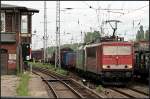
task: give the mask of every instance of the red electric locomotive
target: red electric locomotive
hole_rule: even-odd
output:
[[[113,30],[113,35],[109,37],[105,36],[106,37],[100,37],[100,39],[95,42],[97,44],[93,44],[85,45],[84,48],[77,51],[76,67],[77,71],[84,72],[83,74],[84,74],[89,77],[90,76],[91,78],[95,78],[99,79],[96,81],[102,81],[103,84],[124,84],[131,80],[133,74],[134,64],[134,53],[133,44],[130,42],[124,41],[124,39],[120,37],[114,35],[117,28],[117,22],[120,22],[115,20],[110,20],[105,22],[115,22],[115,28],[112,27],[114,31]],[[102,80],[99,80],[100,79]]]
[[[85,47],[85,60],[84,71],[89,72],[87,73],[97,75],[98,78],[102,79],[102,82],[105,82],[105,84],[109,82],[115,82],[120,83],[130,81],[131,77],[132,77],[133,67],[133,59],[134,55],[133,50],[132,43],[126,42],[101,42],[103,43],[87,45]]]
[[[85,45],[84,48],[77,51],[76,62],[76,68],[78,72],[92,79],[97,79],[97,81],[101,81],[104,84],[118,84],[120,85],[125,84],[132,79],[133,72],[134,68],[134,52],[133,45],[131,42],[119,41],[114,42],[109,41],[111,42],[101,42],[101,43]]]

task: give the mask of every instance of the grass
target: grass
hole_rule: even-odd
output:
[[[64,75],[68,75],[68,72],[67,71],[60,68],[57,68],[56,71],[56,73]]]
[[[56,69],[54,65],[48,64],[45,63],[45,64],[38,62],[36,63],[30,62],[28,63],[34,67],[35,66],[36,67],[40,67],[47,68],[51,71],[57,73],[61,75],[65,75],[64,76],[68,75],[68,71],[65,70],[61,68],[59,68],[57,67]]]
[[[96,88],[97,93],[98,92],[102,92],[103,90],[103,89],[102,85],[98,85]]]
[[[28,90],[28,83],[30,78],[29,73],[25,73],[23,74],[19,74],[18,76],[20,77],[20,81],[18,86],[17,87],[16,92],[17,90],[17,95],[20,96],[28,96],[29,95]]]

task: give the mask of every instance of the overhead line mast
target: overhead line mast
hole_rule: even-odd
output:
[[[60,55],[60,1],[56,1],[56,44],[55,57],[55,69],[57,65],[60,69],[61,68],[61,64]]]
[[[44,52],[44,56],[43,59],[44,57],[44,62],[46,62],[48,52],[47,54],[47,38],[48,40],[47,31],[47,14],[46,1],[44,1],[44,33],[43,42],[43,46],[44,50],[43,48]]]

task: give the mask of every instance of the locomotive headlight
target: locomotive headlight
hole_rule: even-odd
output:
[[[108,65],[103,65],[103,69],[107,69],[111,67]]]
[[[131,69],[132,67],[132,65],[128,65],[128,69]]]
[[[105,69],[108,67],[105,65],[102,66],[104,70]]]

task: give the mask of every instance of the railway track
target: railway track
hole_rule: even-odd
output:
[[[32,72],[40,76],[47,85],[50,90],[49,89],[49,93],[54,94],[49,96],[54,96],[51,98],[103,98],[103,97],[94,92],[90,89],[80,84],[72,79],[65,77],[55,74],[52,73],[46,69],[42,68],[36,68],[32,69],[35,70]]]
[[[148,92],[144,92],[137,89],[133,88],[130,87],[129,89],[141,94],[149,96]]]
[[[104,87],[105,91],[104,89],[103,93],[99,93],[101,94],[104,94],[104,98],[106,95],[106,98],[149,98],[149,94],[148,85],[138,84],[139,85],[132,83],[131,85],[126,87],[127,88],[123,88],[119,87],[121,88],[113,87]],[[96,89],[96,87],[94,88],[92,87],[95,86],[97,86],[97,84],[95,85],[95,83],[88,82],[90,86],[89,85],[89,89],[91,85],[93,90],[94,89]],[[75,80],[76,78],[79,82],[80,77],[75,77]],[[75,74],[71,73],[71,76],[74,77],[74,75]],[[108,94],[105,93],[109,92],[108,93]],[[77,76],[76,74],[75,76]]]
[[[114,87],[110,88],[107,89],[109,89],[117,92],[129,98],[149,98],[149,95],[146,94],[142,92],[140,92],[136,90],[134,90],[130,88],[119,88]]]
[[[34,71],[34,73],[40,76],[45,83],[46,83],[50,90],[49,89],[49,93],[52,93],[53,95],[52,99],[53,98],[85,98],[83,97],[77,92],[65,83],[65,81],[68,81],[66,80],[58,79],[51,75],[45,75],[45,74],[40,72]],[[52,96],[51,94],[50,96]]]
[[[79,79],[77,76],[77,80],[75,79],[73,79],[73,74],[72,77],[68,78],[67,78],[64,76],[59,75],[51,73],[46,69],[42,68],[36,68],[36,71],[39,71],[50,77],[50,78],[47,77],[43,78],[43,81],[47,81],[47,83],[50,83],[51,90],[53,90],[53,92],[50,92],[56,94],[60,92],[60,90],[62,91],[65,90],[72,90],[72,93],[75,94],[67,97],[84,98],[119,98],[117,97],[122,98],[149,98],[149,96],[148,92],[143,92],[145,91],[136,88],[128,87],[124,88],[112,87],[104,87],[104,89],[106,89],[109,94],[102,95],[101,93],[98,94],[93,91],[94,90],[91,90],[95,88],[89,89],[91,88],[82,85],[78,82],[76,82],[80,80]],[[64,89],[59,89],[59,91],[56,90],[58,89],[54,88],[58,86],[53,87],[52,83],[56,82],[55,83],[57,82],[57,84],[60,85],[60,83],[66,85],[64,86],[69,86],[68,89]],[[59,98],[61,95],[60,96],[58,95],[56,96],[55,94],[55,98]],[[63,86],[62,84],[61,86]],[[95,86],[94,84],[93,86]],[[141,88],[143,88],[142,86]],[[58,83],[59,81],[59,84]],[[71,95],[71,92],[70,93]]]

